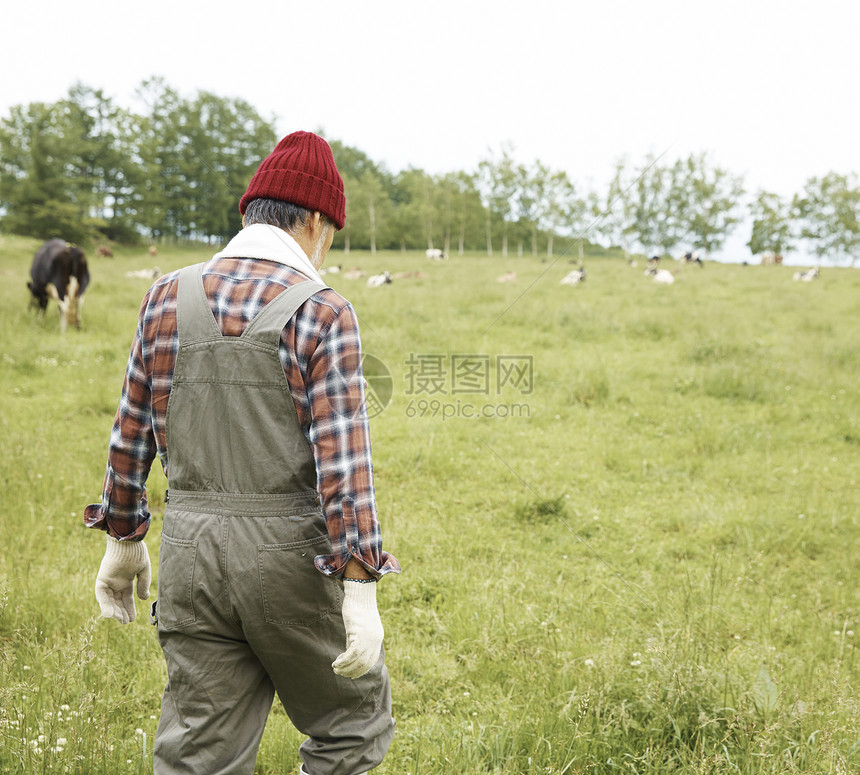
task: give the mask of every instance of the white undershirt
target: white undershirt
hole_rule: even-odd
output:
[[[293,268],[314,281],[323,282],[319,274],[295,239],[282,229],[266,224],[253,224],[244,228],[227,244],[223,250],[215,254],[212,258],[254,258],[274,261]]]

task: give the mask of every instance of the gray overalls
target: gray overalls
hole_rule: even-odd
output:
[[[346,646],[342,615],[342,581],[324,576],[314,566],[314,556],[332,552],[319,502],[313,454],[299,424],[278,351],[281,331],[302,303],[325,285],[308,281],[289,288],[265,306],[240,337],[224,337],[219,330],[203,289],[201,264],[180,271],[177,306],[179,346],[166,420],[169,465],[169,491],[159,553],[158,637],[166,659],[168,676],[155,744],[155,774],[219,775],[253,773],[259,743],[276,691],[292,723],[308,737],[299,750],[310,775],[356,775],[379,765],[393,737],[389,678],[383,655],[368,675],[354,681],[334,674],[331,663]]]

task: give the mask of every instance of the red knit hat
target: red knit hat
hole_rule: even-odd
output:
[[[240,213],[244,215],[248,203],[254,198],[269,198],[285,201],[325,215],[340,229],[344,228],[346,204],[343,181],[337,169],[330,146],[324,139],[310,132],[300,131],[288,135],[279,142],[273,151],[259,166],[239,204]]]

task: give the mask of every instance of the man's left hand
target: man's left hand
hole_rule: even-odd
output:
[[[95,595],[101,610],[102,617],[115,619],[124,624],[133,621],[136,617],[133,593],[134,582],[137,578],[137,596],[143,600],[148,599],[151,580],[151,564],[146,546],[143,541],[118,541],[108,535],[106,551],[97,576],[95,587]]]

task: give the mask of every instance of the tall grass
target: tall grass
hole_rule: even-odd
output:
[[[365,349],[388,365],[394,381],[393,401],[372,423],[377,494],[386,547],[400,558],[405,573],[382,582],[379,593],[399,731],[380,773],[769,773],[847,773],[860,770],[860,705],[858,686],[860,409],[860,367],[856,335],[860,272],[828,269],[815,284],[792,283],[792,268],[709,265],[683,269],[673,287],[659,287],[618,258],[586,259],[589,280],[581,287],[561,287],[568,261],[473,256],[433,265],[416,254],[353,254],[331,254],[328,264],[429,274],[375,290],[333,274],[327,278],[357,306]],[[206,258],[206,251],[165,251],[153,261],[140,250],[94,260],[82,330],[61,335],[53,308],[44,320],[29,310],[25,280],[36,241],[0,237],[0,411],[0,772],[139,773],[151,769],[151,747],[166,673],[142,602],[137,623],[125,627],[98,619],[92,588],[104,542],[81,526],[82,506],[99,498],[107,444],[138,308],[147,283],[124,274],[157,262],[163,271]],[[533,390],[490,384],[485,392],[454,393],[449,372],[436,393],[407,393],[415,354],[469,355],[533,357]],[[296,772],[300,737],[276,707],[265,733],[257,773]],[[157,556],[165,477],[155,469],[150,481],[154,518],[147,544]],[[517,284],[496,284],[497,275],[517,270]],[[466,417],[468,407],[493,411]]]

